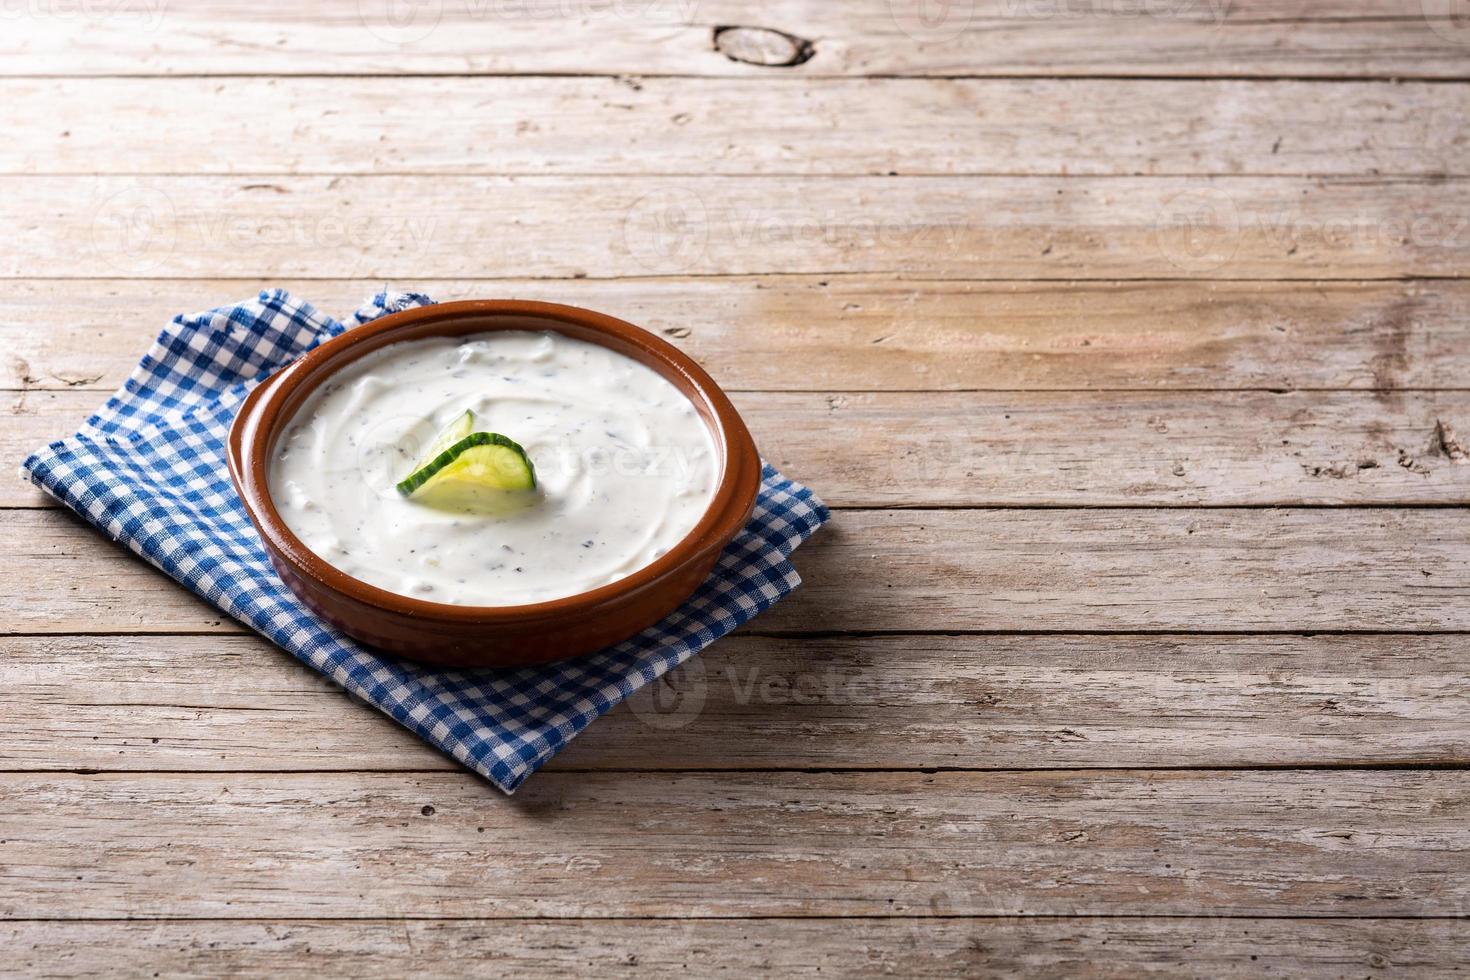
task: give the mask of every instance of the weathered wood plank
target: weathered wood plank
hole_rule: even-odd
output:
[[[1470,385],[1470,283],[1457,281],[1269,283],[1098,282],[1058,284],[880,280],[864,277],[779,277],[757,279],[497,280],[397,282],[442,300],[499,296],[560,301],[604,310],[660,332],[701,360],[726,388],[827,390],[946,389],[1464,388]],[[0,346],[4,387],[115,390],[172,315],[237,301],[269,286],[282,286],[340,316],[382,287],[382,281],[203,280],[80,280],[8,283],[0,298]]]
[[[1181,509],[841,511],[795,558],[806,584],[758,622],[763,630],[1317,631],[1322,630],[1456,631],[1470,629],[1470,530],[1458,509]],[[0,510],[0,603],[11,608],[4,633],[237,631],[237,627],[62,510]]]
[[[7,887],[0,895],[0,918],[138,917],[632,916],[1079,914],[1362,915],[1464,915],[1470,891],[1470,772],[1149,772],[1032,773],[540,774],[509,801],[483,783],[457,774],[0,774],[6,806],[0,813]]]
[[[873,507],[1038,505],[1453,504],[1470,501],[1470,392],[1372,394],[1311,392],[1105,393],[765,393],[737,393],[734,398],[766,458],[824,489],[830,505]],[[1,412],[0,458],[16,459],[73,430],[104,398],[94,391],[37,391],[8,397]],[[9,482],[0,487],[0,506],[52,506],[52,499],[26,483]]]
[[[782,84],[749,79],[483,78],[188,78],[175,79],[13,79],[0,81],[0,100],[36,108],[17,120],[0,148],[0,174],[326,173],[557,174],[1229,174],[1470,174],[1470,139],[1459,122],[1470,115],[1470,86],[1404,83],[950,79],[868,80],[814,79]],[[243,130],[252,134],[248,153],[196,155],[181,167],[178,146],[228,144]],[[436,118],[434,139],[424,139],[421,123],[427,106]]]
[[[605,717],[550,764],[554,770],[1230,767],[1307,765],[1470,764],[1470,681],[1465,680],[1463,636],[907,636],[787,639],[733,636]],[[133,771],[286,770],[454,770],[458,766],[269,644],[255,637],[14,637],[0,640],[0,714],[9,721],[0,743],[0,769]]]
[[[1464,27],[1453,20],[1454,6],[1375,0],[1330,4],[1238,0],[1153,4],[980,1],[928,8],[870,0],[835,5],[791,0],[644,0],[629,2],[545,0],[418,4],[408,8],[375,1],[340,7],[232,0],[177,5],[137,0],[125,3],[56,7],[34,3],[9,13],[2,69],[6,74],[292,74],[505,73],[769,75],[1090,75],[1466,77]],[[748,25],[758,30],[723,32],[730,25]]]
[[[1466,275],[1470,268],[1470,179],[1241,177],[665,177],[643,176],[534,177],[366,176],[249,178],[236,176],[38,177],[3,177],[0,218],[12,234],[0,266],[4,277],[178,276],[451,277],[477,276],[604,277],[658,274],[882,273],[970,279],[1245,278],[1367,278]]]
[[[1470,625],[1459,600],[1470,594],[1470,531],[1454,510],[1067,511],[855,511],[842,513],[801,565],[806,591],[762,622],[767,628],[844,629],[1280,630],[1285,629],[1463,629]]]
[[[1470,924],[1447,920],[1160,919],[1120,918],[1075,919],[620,920],[464,920],[57,922],[0,923],[0,943],[9,951],[14,969],[29,975],[73,977],[159,972],[170,977],[268,975],[283,980],[338,976],[395,980],[404,976],[443,973],[457,976],[636,977],[719,972],[746,975],[767,972],[784,977],[878,977],[947,978],[967,976],[1135,978],[1148,975],[1336,977],[1383,970],[1417,976],[1451,975],[1461,967]]]

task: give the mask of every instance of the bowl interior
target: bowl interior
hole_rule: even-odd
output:
[[[746,428],[724,393],[692,359],[654,335],[610,316],[572,307],[524,301],[467,301],[418,308],[386,317],[343,334],[313,350],[259,386],[243,406],[231,434],[231,465],[248,510],[264,537],[296,571],[328,588],[380,608],[444,620],[556,617],[565,614],[576,604],[593,604],[617,598],[652,584],[667,572],[722,547],[747,521],[760,483],[760,460]],[[298,411],[320,385],[355,360],[388,345],[433,337],[454,337],[497,331],[548,331],[604,346],[646,365],[670,381],[691,402],[708,429],[715,447],[718,479],[710,504],[695,527],[663,556],[623,579],[584,593],[537,603],[503,606],[469,606],[432,602],[381,589],[348,575],[317,556],[286,526],[269,495],[269,471],[276,444]]]

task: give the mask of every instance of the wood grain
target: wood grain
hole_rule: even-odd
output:
[[[706,279],[399,281],[394,286],[422,290],[438,300],[501,296],[559,301],[605,310],[660,333],[698,358],[730,390],[819,390],[1300,389],[1470,388],[1470,283],[1459,281],[1267,283],[1079,282],[1058,283],[895,281],[858,277],[779,277]],[[383,285],[382,281],[81,280],[8,283],[0,298],[0,385],[16,389],[74,388],[109,392],[119,387],[161,327],[178,312],[206,309],[254,295],[261,287],[282,286],[335,315],[345,315]]]
[[[243,130],[252,134],[249,152],[191,157],[189,172],[233,174],[805,174],[1030,174],[1051,175],[1210,174],[1463,175],[1470,172],[1470,139],[1459,122],[1470,115],[1470,86],[1408,83],[1057,80],[1053,79],[804,79],[773,83],[759,79],[479,78],[189,78],[174,79],[13,79],[0,81],[0,98],[16,104],[45,104],[46,112],[21,116],[0,148],[0,174],[175,174],[181,170],[177,146],[227,144]],[[426,109],[435,116],[434,138],[425,140],[421,124]]]
[[[140,2],[60,8],[31,5],[11,12],[1,70],[8,74],[566,74],[681,74],[762,77],[786,75],[1033,75],[1466,78],[1465,27],[1453,19],[1453,5],[1369,0],[1332,4],[1244,0],[1150,4],[988,0],[954,3],[936,10],[872,0],[835,5],[789,0],[639,0],[635,2],[536,0],[421,4],[407,9],[372,0],[345,8],[237,0],[168,4]],[[757,29],[719,41],[716,30],[734,25]]]
[[[1407,764],[1470,765],[1463,636],[917,636],[789,638],[732,636],[609,714],[550,763],[548,770],[1149,768]],[[162,637],[14,637],[0,640],[0,713],[10,721],[0,743],[0,769],[132,771],[457,770],[457,765],[260,638],[166,636]]]
[[[760,619],[761,630],[1000,631],[1458,631],[1470,629],[1470,531],[1457,508],[1389,509],[1173,510],[1105,509],[843,511],[795,556],[805,585]],[[12,610],[3,630],[9,633],[240,631],[237,627],[63,510],[0,511],[0,563],[10,571],[0,582],[0,602]]]
[[[982,773],[541,774],[509,801],[484,784],[453,773],[0,775],[6,806],[0,815],[8,878],[0,918],[352,917],[966,915],[1191,914],[1205,895],[1217,915],[1254,915],[1464,915],[1470,893],[1470,774],[1459,772],[1134,772]]]
[[[814,2],[810,0],[452,0],[417,3],[0,3],[0,216],[8,235],[0,256],[0,455],[11,460],[65,430],[117,386],[166,317],[279,284],[344,313],[387,280],[443,298],[504,294],[571,301],[644,323],[692,351],[733,391],[768,455],[846,510],[796,557],[807,585],[770,615],[613,712],[510,801],[12,480],[0,488],[0,876],[0,939],[17,973],[300,976],[734,974],[813,976],[1451,975],[1463,971],[1470,909],[1470,732],[1463,650],[1470,622],[1470,533],[1466,527],[1470,377],[1470,28],[1453,0]]]
[[[0,923],[0,938],[19,972],[61,977],[160,971],[167,976],[269,975],[284,980],[337,976],[394,980],[410,974],[452,974],[456,976],[634,977],[721,972],[743,975],[767,972],[784,977],[874,977],[951,978],[957,975],[1032,977],[1079,976],[1132,980],[1140,976],[1190,974],[1222,978],[1255,977],[1268,973],[1314,979],[1382,970],[1420,976],[1451,974],[1461,966],[1470,926],[1460,920],[1119,919],[964,919],[575,920],[162,921],[156,922]]]
[[[823,491],[828,504],[846,507],[1345,504],[1457,504],[1470,498],[1470,392],[1380,394],[1219,392],[1199,393],[766,393],[736,393],[735,401],[767,459]],[[5,401],[0,457],[16,460],[74,429],[104,401],[96,391],[32,391]],[[0,487],[0,506],[52,506],[53,499],[27,484],[8,482]]]
[[[1470,180],[1457,178],[1101,177],[555,177],[345,176],[249,178],[235,176],[33,177],[12,175],[1,179],[0,221],[11,229],[10,246],[0,258],[0,277],[303,276],[336,278],[555,277],[690,274],[865,273],[972,279],[1245,278],[1359,279],[1465,275],[1470,265]]]

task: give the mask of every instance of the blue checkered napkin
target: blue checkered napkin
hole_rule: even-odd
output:
[[[827,510],[811,491],[766,466],[757,508],[751,522],[723,553],[712,576],[680,610],[632,639],[577,661],[543,667],[499,670],[447,670],[412,664],[366,650],[309,614],[274,573],[228,477],[223,447],[230,422],[247,392],[264,377],[323,340],[382,315],[432,302],[418,293],[380,294],[342,323],[281,291],[266,291],[254,301],[173,320],[119,391],[74,435],[52,444],[24,461],[23,473],[82,517],[225,612],[248,625],[509,793],[592,721],[642,687],[779,601],[800,582],[788,556],[828,518]]]

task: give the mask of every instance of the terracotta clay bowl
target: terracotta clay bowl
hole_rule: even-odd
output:
[[[574,307],[530,301],[474,300],[429,306],[391,314],[325,342],[259,384],[245,400],[231,428],[227,447],[231,476],[270,559],[283,581],[311,610],[352,637],[374,647],[417,660],[457,666],[505,666],[544,663],[582,655],[630,637],[674,611],[708,577],[719,554],[751,517],[761,481],[761,462],[749,432],[725,394],[691,358],[649,332],[607,315]],[[388,344],[430,337],[450,337],[498,330],[553,331],[610,348],[647,365],[672,383],[692,402],[712,434],[722,474],[709,507],[691,532],[655,562],[617,582],[562,599],[512,606],[467,606],[423,601],[377,588],[334,568],[311,551],[286,527],[269,495],[268,469],[277,441],[301,405],[318,386],[352,361]]]

